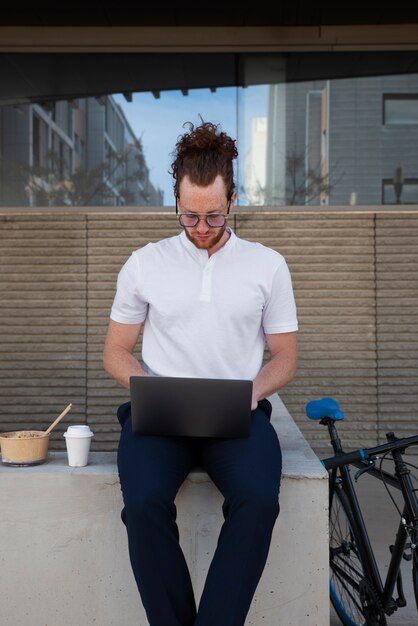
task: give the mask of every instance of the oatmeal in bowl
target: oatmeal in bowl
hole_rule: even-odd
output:
[[[2,461],[4,465],[20,466],[37,465],[43,463],[46,459],[48,451],[49,435],[44,431],[24,430],[0,433],[0,445]]]

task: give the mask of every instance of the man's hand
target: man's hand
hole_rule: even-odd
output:
[[[256,396],[256,394],[253,386],[252,401],[251,406],[251,410],[255,410],[257,408],[258,404],[258,400]]]

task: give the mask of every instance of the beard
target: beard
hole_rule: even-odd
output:
[[[192,229],[184,229],[187,237],[198,249],[202,249],[209,250],[215,246],[222,238],[227,228],[226,224],[220,228],[215,230],[214,234],[210,234],[204,239],[199,239],[189,231]]]

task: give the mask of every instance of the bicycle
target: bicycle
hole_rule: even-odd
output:
[[[329,529],[330,599],[339,618],[345,626],[382,626],[387,624],[386,616],[392,614],[399,608],[406,605],[400,568],[402,560],[412,561],[413,589],[418,610],[418,505],[417,494],[410,468],[415,466],[404,459],[405,451],[411,446],[418,445],[418,435],[398,439],[393,432],[386,433],[387,443],[373,447],[344,453],[335,423],[345,418],[337,402],[333,397],[309,401],[306,407],[307,416],[327,426],[335,456],[320,460],[329,474]],[[400,515],[400,521],[394,544],[390,549],[391,553],[388,570],[383,583],[376,561],[350,472],[350,464],[358,468],[354,478],[354,483],[366,472],[383,482]],[[404,504],[401,512],[388,486],[401,490]],[[384,461],[390,461],[394,468],[392,474],[382,468]],[[397,598],[392,597],[397,586]]]

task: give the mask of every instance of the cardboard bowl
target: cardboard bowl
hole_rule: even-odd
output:
[[[48,451],[49,439],[50,435],[45,433],[45,431],[38,431],[33,430],[29,431],[12,431],[0,433],[0,446],[3,464],[9,465],[20,466],[35,465],[43,463],[46,459]]]

